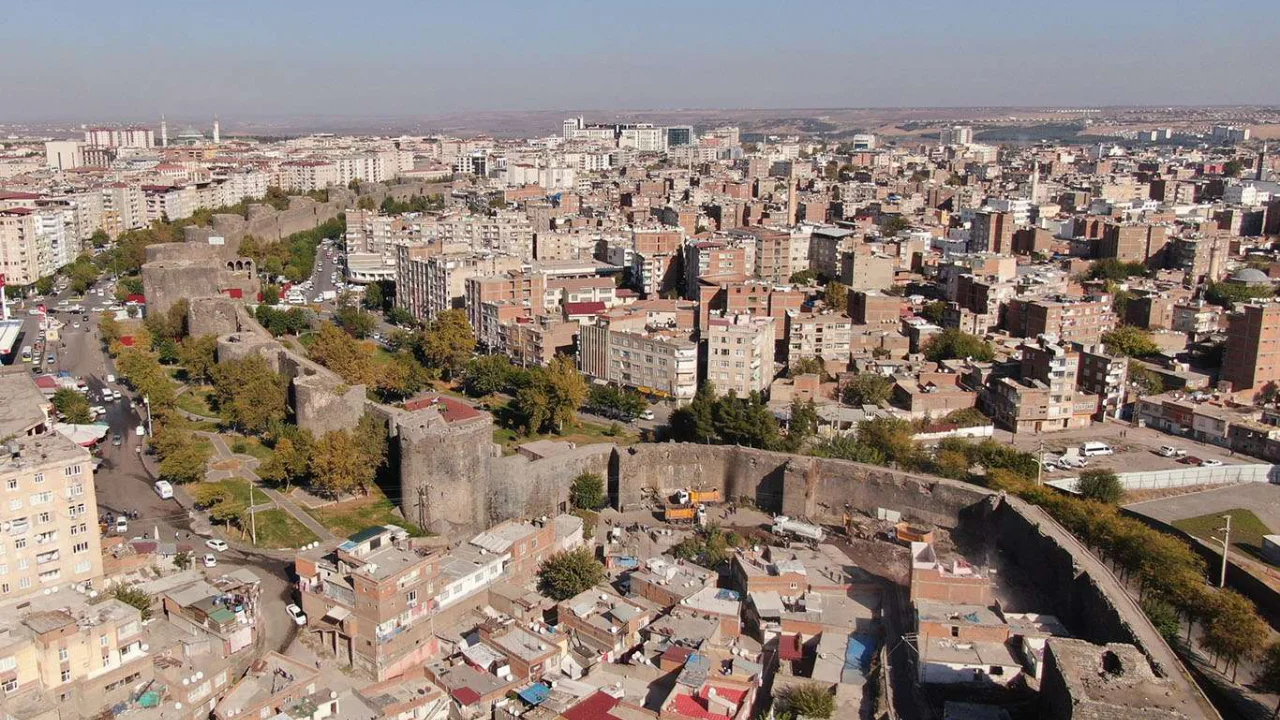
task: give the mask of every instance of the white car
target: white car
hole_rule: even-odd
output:
[[[296,625],[303,626],[307,624],[307,616],[298,605],[290,603],[286,607],[286,612],[294,622]]]
[[[123,514],[116,517],[115,530],[118,535],[125,535],[128,531],[128,524],[127,519]]]
[[[160,480],[154,483],[153,487],[158,496],[162,499],[173,499],[173,489],[172,484],[164,480]]]
[[[1220,460],[1214,459],[1206,459],[1201,462],[1201,467],[1220,467],[1225,464]]]
[[[206,541],[205,546],[218,552],[225,552],[230,546],[223,540],[215,538]]]
[[[109,383],[113,384],[117,381],[116,380],[115,376],[112,374],[108,374],[106,377],[106,382]]]
[[[217,558],[214,554],[210,553],[206,553],[203,557],[203,563],[204,567],[209,568],[216,567],[218,563]]]
[[[655,419],[654,413],[650,410],[646,409],[640,413],[639,418],[645,420],[650,421]]]

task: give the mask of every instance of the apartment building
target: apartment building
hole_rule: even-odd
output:
[[[792,274],[799,270],[808,269],[807,265],[800,267],[793,267],[792,236],[789,231],[772,228],[754,226],[735,229],[729,231],[730,238],[754,246],[754,275],[762,281],[781,284],[788,283]]]
[[[491,276],[470,277],[465,280],[465,306],[473,331],[481,345],[492,348],[497,346],[499,341],[499,327],[488,320],[483,310],[484,303],[504,303],[520,307],[528,307],[534,313],[542,312],[545,305],[547,277],[542,273],[520,270]]]
[[[364,529],[334,548],[321,548],[300,553],[295,562],[303,608],[309,619],[309,629],[337,659],[340,664],[349,665],[380,680],[397,675],[436,656],[439,644],[434,634],[434,616],[447,581],[442,573],[443,554],[420,551],[412,547],[404,530],[389,526]]]
[[[338,178],[338,167],[333,163],[328,161],[314,160],[300,160],[281,163],[278,168],[278,180],[276,184],[286,191],[305,193],[323,189],[331,185],[337,184]]]
[[[903,298],[878,292],[873,290],[850,290],[848,297],[848,313],[854,324],[898,327],[902,318]]]
[[[882,254],[870,252],[869,249],[861,249],[850,252],[842,253],[839,280],[853,290],[885,290],[893,286],[894,282],[895,261],[892,257]]]
[[[146,201],[140,186],[123,183],[114,183],[101,188],[103,220],[103,229],[110,235],[114,237],[127,230],[137,229],[146,226]]]
[[[983,210],[974,214],[971,224],[967,251],[971,253],[981,253],[1010,254],[1013,249],[1013,237],[1016,227],[1012,213],[993,210]]]
[[[1166,226],[1140,223],[1109,223],[1105,226],[1099,248],[1100,257],[1116,259],[1122,262],[1150,263],[1154,266],[1163,267],[1164,251],[1168,241],[1168,230]]]
[[[742,281],[721,281],[716,283],[715,289],[704,287],[701,294],[699,327],[707,328],[711,313],[721,312],[727,315],[747,313],[753,316],[774,318],[775,324],[775,341],[785,340],[786,334],[786,318],[788,311],[801,311],[805,298],[805,292],[793,286],[782,286],[756,280]]]
[[[1117,321],[1111,307],[1112,299],[1108,294],[1086,299],[1075,299],[1062,297],[1028,300],[1014,298],[1008,301],[1004,314],[1004,327],[1012,336],[1033,338],[1043,335],[1050,335],[1064,343],[1075,342],[1088,345],[1099,342],[1102,334],[1114,328]]]
[[[719,393],[733,392],[740,398],[754,393],[766,394],[774,375],[773,361],[774,355],[775,319],[771,317],[759,317],[744,313],[712,316],[704,333],[707,343],[707,360],[706,379],[714,384]]]
[[[10,370],[0,374],[0,395],[6,398],[7,409],[0,421],[0,437],[10,438],[0,449],[0,537],[0,600],[32,596],[59,585],[97,582],[103,576],[97,519],[97,508],[90,453],[66,437],[51,430],[47,418],[47,402],[28,373]]]
[[[1079,390],[1098,397],[1098,420],[1106,416],[1119,419],[1126,397],[1126,390],[1129,366],[1128,358],[1107,353],[1104,345],[1077,345],[1072,349],[1079,354],[1079,367],[1077,379],[1077,386]]]
[[[429,322],[445,310],[465,307],[466,279],[522,270],[524,263],[520,258],[502,255],[433,255],[429,246],[406,244],[397,247],[396,282],[396,303],[420,321]]]
[[[827,278],[835,278],[839,276],[842,254],[853,250],[857,237],[853,230],[841,228],[821,227],[813,230],[809,238],[808,256],[809,260],[808,268]]]
[[[59,707],[63,716],[92,717],[115,704],[127,701],[154,678],[154,663],[145,647],[146,640],[140,610],[113,598],[91,604],[87,597],[65,589],[42,603],[7,603],[0,607],[0,711],[8,717],[33,717],[52,707]]]
[[[1280,382],[1280,304],[1269,303],[1245,305],[1227,315],[1227,338],[1221,372],[1222,380],[1231,384],[1231,392],[1255,394],[1271,383]]]
[[[93,147],[129,148],[148,149],[155,146],[154,132],[151,128],[140,126],[129,126],[127,127],[93,127],[84,129],[84,143]]]
[[[693,300],[699,300],[700,279],[709,276],[727,276],[737,279],[744,279],[751,273],[747,263],[747,253],[743,247],[719,241],[701,241],[686,244],[684,248],[684,260],[686,297]]]
[[[1056,431],[1088,426],[1098,409],[1098,399],[1094,395],[1077,393],[1076,382],[1080,364],[1079,354],[1046,338],[1039,338],[1036,343],[1024,343],[1021,347],[1021,378],[1000,377],[991,379],[983,392],[988,413],[997,424],[1016,433]]]
[[[41,269],[45,264],[41,250],[37,230],[37,218],[33,209],[16,207],[0,211],[0,273],[4,274],[8,285],[18,286],[31,284],[41,277]]]
[[[787,362],[791,365],[804,358],[818,358],[826,362],[839,364],[842,368],[847,365],[851,350],[852,321],[846,315],[826,312],[822,314],[789,312],[787,319]]]
[[[689,339],[689,333],[665,328],[650,322],[642,316],[627,318],[602,317],[593,324],[581,326],[579,341],[580,370],[589,376],[660,397],[672,398],[681,403],[691,400],[697,392],[697,345]]]

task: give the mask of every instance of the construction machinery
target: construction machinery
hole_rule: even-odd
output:
[[[774,518],[772,531],[775,535],[796,537],[801,539],[821,542],[825,536],[825,532],[822,527],[790,518],[786,516],[779,515]]]
[[[663,506],[663,519],[667,522],[695,522],[704,523],[706,515],[705,505],[681,504],[668,504]]]
[[[722,502],[722,492],[718,489],[681,489],[676,492],[675,497],[677,504],[682,505],[714,504]]]

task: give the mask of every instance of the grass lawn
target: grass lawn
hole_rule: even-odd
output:
[[[256,513],[257,547],[273,549],[296,548],[319,539],[307,527],[282,509],[272,509]]]
[[[519,421],[506,403],[490,406],[495,420],[493,441],[502,446],[505,454],[514,454],[516,446],[536,440],[557,440],[571,442],[578,445],[598,443],[611,443],[624,446],[634,444],[639,441],[639,435],[622,423],[618,423],[621,432],[615,436],[608,435],[609,426],[591,422],[582,421],[573,426],[566,427],[564,435],[540,433],[528,436],[521,435],[511,427]]]
[[[224,440],[233,453],[241,453],[256,457],[263,465],[273,457],[273,450],[264,445],[260,438],[248,436],[224,435]]]
[[[220,414],[211,407],[210,398],[214,388],[207,386],[196,386],[191,388],[176,397],[176,405],[184,411],[207,417],[219,418]]]
[[[415,525],[398,516],[394,511],[395,507],[394,503],[383,495],[375,492],[369,496],[330,505],[320,508],[307,510],[311,516],[336,535],[346,537],[372,526],[392,524],[405,528],[411,535],[420,536],[427,534]]]
[[[1215,513],[1179,520],[1171,523],[1176,527],[1196,537],[1207,541],[1215,536],[1222,537],[1218,530],[1226,525],[1222,515],[1227,514],[1231,515],[1231,542],[1233,547],[1248,553],[1261,560],[1262,536],[1273,532],[1252,512],[1245,509],[1232,509],[1222,513]]]
[[[247,508],[249,504],[249,481],[243,478],[231,478],[215,482],[201,482],[186,486],[193,494],[202,492],[198,489],[203,487],[212,488],[220,488],[229,493],[230,497],[228,501],[239,507]],[[255,493],[255,499],[259,505],[268,501],[267,497],[260,493]]]

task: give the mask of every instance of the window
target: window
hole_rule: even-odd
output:
[[[60,648],[58,652],[59,660],[64,662],[69,660],[69,653],[67,648]]]
[[[18,480],[15,478],[9,478],[6,483],[6,490],[13,491],[18,489]]]
[[[19,589],[29,589],[31,585],[31,579],[28,577],[22,577],[19,582]]]
[[[51,522],[51,514],[47,512],[43,512],[38,515],[37,520],[37,524],[47,524]]]
[[[0,657],[0,672],[12,670],[16,668],[16,658],[13,656],[8,656],[6,657]]]
[[[71,671],[68,669],[63,669],[60,674],[61,680],[63,682],[69,682],[71,678]]]
[[[9,506],[10,511],[14,511],[19,510],[23,507],[23,502],[20,498],[18,499],[14,499],[10,501]]]
[[[81,542],[73,545],[73,553],[76,554],[82,553],[87,551],[89,546],[88,542]]]
[[[105,647],[109,645],[109,635],[101,635],[100,638],[100,646]]]
[[[49,491],[45,491],[32,496],[31,503],[33,506],[46,504],[52,500],[52,493]]]
[[[26,538],[19,538],[14,542],[15,549],[21,550],[26,548],[27,544]]]
[[[951,637],[959,637],[959,626],[950,626]]]
[[[0,594],[8,594],[10,591],[10,585],[7,583],[0,583]]]
[[[17,690],[18,684],[16,679],[12,679],[4,682],[2,686],[3,691],[6,695],[12,693]]]
[[[76,564],[74,570],[75,573],[82,573],[87,572],[91,569],[92,565],[91,561],[85,560],[86,561],[81,561]]]
[[[33,479],[34,483],[39,484],[43,483],[45,478],[43,472],[35,474]]]

